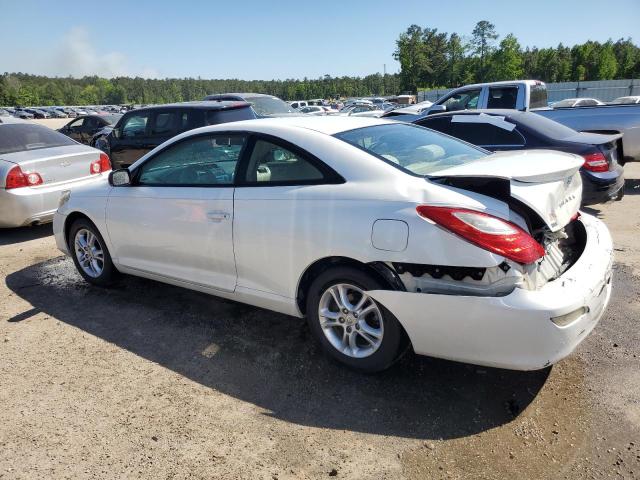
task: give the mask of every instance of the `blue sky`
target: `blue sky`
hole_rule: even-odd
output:
[[[0,71],[18,71],[58,76],[96,74],[101,76],[138,75],[149,77],[186,77],[260,79],[313,78],[323,75],[364,75],[382,71],[384,63],[389,73],[397,72],[400,66],[391,58],[398,35],[412,23],[469,36],[476,22],[485,19],[492,22],[501,36],[514,32],[523,46],[554,46],[561,42],[570,46],[590,39],[599,41],[629,37],[640,43],[640,0],[613,0],[609,2],[586,0],[543,0],[519,2],[496,0],[402,1],[355,0],[293,1],[201,1],[149,0],[92,2],[88,1],[0,0]]]

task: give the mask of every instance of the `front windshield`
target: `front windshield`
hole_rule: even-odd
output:
[[[345,131],[334,136],[368,152],[396,166],[406,172],[414,175],[425,176],[444,169],[468,163],[484,157],[489,154],[485,151],[429,129],[414,125],[402,124],[385,124]]]
[[[257,114],[263,116],[293,113],[297,113],[293,107],[277,97],[248,97],[244,99],[250,103]]]

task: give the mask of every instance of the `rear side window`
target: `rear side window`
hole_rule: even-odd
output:
[[[6,124],[0,126],[0,154],[7,154],[21,151],[41,149],[76,144],[72,139],[58,132],[43,126],[32,124]]]
[[[457,115],[455,119],[451,121],[448,131],[445,133],[475,145],[486,147],[497,146],[523,146],[525,143],[523,136],[517,131],[513,123],[506,121],[504,122],[511,130],[489,123],[478,123],[472,120],[478,120],[477,116],[467,116]],[[469,122],[465,122],[468,117]]]
[[[252,109],[248,107],[242,108],[210,110],[206,112],[206,124],[210,125],[251,119],[255,119],[256,117]]]
[[[507,87],[491,87],[489,90],[489,96],[487,106],[490,109],[515,109],[516,107],[518,88],[514,86]]]
[[[175,132],[176,128],[175,126],[178,116],[178,112],[174,111],[160,111],[155,114],[153,123],[151,129],[151,134],[155,136],[165,136],[170,135]]]
[[[274,143],[263,140],[257,140],[248,163],[246,182],[267,185],[271,183],[280,184],[301,184],[318,182],[324,179],[323,173],[307,159],[302,156]]]
[[[547,107],[548,99],[546,85],[542,84],[538,84],[530,86],[530,97],[529,104],[530,108],[538,108]]]

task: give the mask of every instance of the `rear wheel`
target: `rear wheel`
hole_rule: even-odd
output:
[[[75,221],[69,230],[68,241],[69,249],[75,265],[78,271],[85,280],[90,283],[101,286],[109,286],[117,279],[118,273],[112,262],[110,255],[103,238],[94,224],[84,217]]]
[[[386,369],[398,359],[406,344],[402,327],[392,314],[365,292],[383,287],[377,280],[355,268],[347,267],[338,267],[327,270],[316,278],[309,289],[307,301],[307,317],[312,332],[323,348],[330,356],[355,369],[368,372],[374,372]]]

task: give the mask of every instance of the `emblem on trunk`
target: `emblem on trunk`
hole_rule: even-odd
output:
[[[71,165],[71,162],[68,160],[63,160],[60,164],[61,167],[67,167]]]

